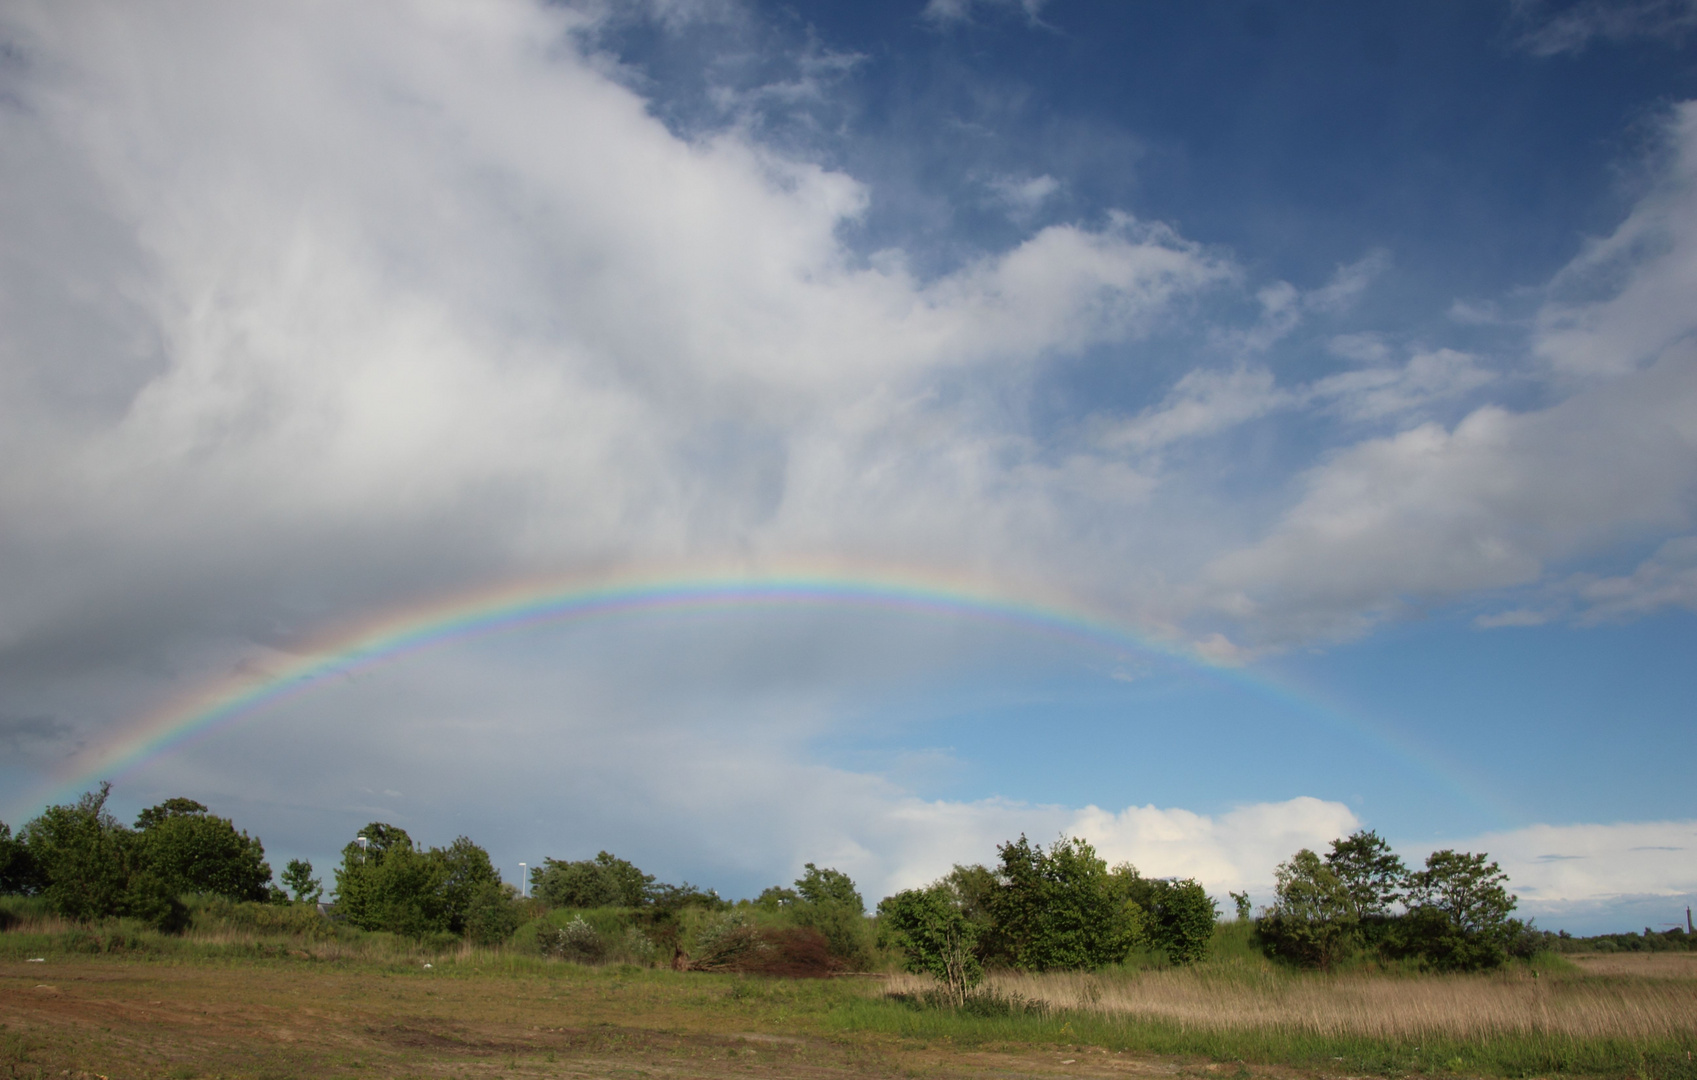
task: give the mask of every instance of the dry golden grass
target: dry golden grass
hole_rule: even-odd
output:
[[[1697,1036],[1697,981],[1627,978],[1534,977],[1526,971],[1480,975],[1293,974],[1248,964],[1214,969],[1154,971],[1140,974],[1000,973],[987,978],[988,988],[1061,1009],[1162,1021],[1186,1030],[1262,1030],[1394,1040],[1436,1037],[1471,1039],[1507,1035],[1551,1035],[1579,1039],[1640,1040]],[[934,985],[916,976],[897,976],[888,984],[887,993],[911,993]]]
[[[1567,956],[1569,960],[1588,974],[1604,976],[1634,976],[1648,978],[1697,979],[1697,952],[1663,952],[1655,953],[1579,954]]]

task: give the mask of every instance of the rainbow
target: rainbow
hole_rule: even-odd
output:
[[[118,779],[175,750],[351,676],[431,650],[474,639],[570,621],[690,610],[863,609],[989,622],[1118,654],[1128,651],[1172,660],[1283,703],[1415,763],[1472,802],[1450,767],[1372,726],[1246,669],[1220,664],[1180,641],[1138,631],[1070,600],[1016,596],[936,573],[832,568],[826,569],[650,573],[517,581],[402,607],[319,636],[285,662],[262,672],[241,671],[178,696],[68,759],[33,804],[62,800],[104,779]]]

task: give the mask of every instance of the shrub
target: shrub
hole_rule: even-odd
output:
[[[706,971],[723,971],[744,970],[763,959],[765,954],[771,951],[771,946],[759,929],[747,916],[739,912],[731,912],[711,921],[698,933],[689,964],[690,969]]]
[[[880,925],[888,943],[902,951],[905,969],[914,973],[928,973],[944,985],[958,1004],[964,1002],[966,996],[982,979],[982,967],[976,952],[979,926],[966,917],[958,898],[944,881],[922,890],[907,890],[886,899],[879,904]]]
[[[579,914],[564,926],[555,928],[544,922],[539,928],[540,942],[546,954],[580,963],[598,963],[606,957],[607,949],[601,935]]]
[[[485,885],[498,884],[500,879],[484,849],[462,836],[446,848],[417,849],[403,829],[383,823],[370,823],[361,834],[367,844],[351,843],[344,848],[342,866],[336,870],[338,913],[360,929],[389,931],[418,939],[435,934],[464,934],[471,905]]]
[[[1112,872],[1085,840],[1062,837],[1046,851],[1023,837],[998,847],[1000,864],[996,888],[988,899],[993,930],[986,950],[1016,968],[1031,970],[1096,968],[1122,961],[1143,931],[1145,913],[1130,893],[1141,881],[1129,866]]]

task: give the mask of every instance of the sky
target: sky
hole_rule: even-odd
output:
[[[664,878],[749,896],[814,862],[847,870],[870,900],[932,879],[1017,837],[1084,836],[1107,858],[1271,902],[1274,868],[1298,849],[1371,827],[1415,865],[1440,847],[1489,852],[1539,926],[1582,933],[1673,925],[1697,897],[1697,811],[1690,789],[1697,640],[1697,6],[1688,0],[1118,4],[1055,0],[637,0],[135,5],[12,0],[0,5],[0,818],[14,825],[109,778],[122,816],[176,794],[198,799],[262,838],[274,867],[301,856],[326,872],[363,824],[385,820],[431,845],[469,834],[504,870],[611,850]],[[586,590],[649,601],[573,607]],[[530,618],[476,620],[550,597]]]

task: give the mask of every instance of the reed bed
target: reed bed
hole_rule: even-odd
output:
[[[1247,966],[1224,969],[1164,970],[1133,974],[999,973],[987,978],[985,989],[1001,999],[1022,1000],[1069,1013],[1160,1023],[1182,1031],[1267,1032],[1405,1043],[1430,1038],[1464,1041],[1515,1036],[1637,1043],[1673,1039],[1687,1042],[1697,1034],[1697,980],[1618,977],[1536,977],[1526,971],[1477,975],[1299,974]],[[936,985],[927,978],[894,976],[885,987],[889,995],[925,993]]]

